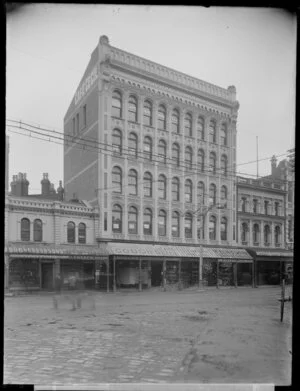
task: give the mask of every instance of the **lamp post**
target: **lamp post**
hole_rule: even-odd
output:
[[[199,278],[198,283],[198,287],[200,290],[203,286],[202,270],[203,260],[203,245],[201,241],[202,239],[202,232],[204,220],[209,211],[215,208],[218,209],[224,209],[224,206],[223,206],[219,204],[213,204],[209,206],[203,206],[196,210],[194,213],[201,217],[200,223],[199,234],[200,232],[199,243],[200,254],[199,257],[199,268],[198,276]],[[203,212],[199,213],[203,208],[205,208]]]

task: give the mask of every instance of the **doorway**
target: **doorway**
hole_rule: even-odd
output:
[[[94,263],[92,262],[87,262],[83,264],[84,278],[84,285],[85,289],[94,289],[95,287],[94,267]]]
[[[151,263],[151,285],[152,287],[157,286],[161,286],[162,282],[162,276],[163,266],[163,262],[161,261],[154,261],[152,262]]]
[[[53,290],[53,263],[42,263],[41,266],[41,274],[42,278],[41,285],[42,289],[49,290]]]

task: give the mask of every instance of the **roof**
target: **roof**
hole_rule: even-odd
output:
[[[124,256],[128,255],[135,256],[150,256],[173,257],[196,258],[200,257],[200,250],[199,246],[182,246],[142,244],[128,243],[109,243],[105,244],[100,244],[101,253],[105,253],[108,255],[117,255]],[[203,258],[216,258],[244,260],[252,260],[252,258],[245,249],[232,249],[203,247]]]

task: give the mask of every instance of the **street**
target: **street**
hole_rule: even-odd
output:
[[[4,383],[33,384],[39,385],[119,383],[135,382],[146,383],[274,383],[278,385],[290,385],[291,371],[291,304],[287,302],[284,322],[280,322],[279,301],[280,287],[247,288],[207,288],[203,291],[192,290],[169,292],[156,291],[104,293],[94,292],[95,310],[87,299],[82,301],[82,308],[72,311],[71,303],[64,300],[59,301],[58,309],[54,309],[52,296],[45,294],[5,298],[4,343]]]

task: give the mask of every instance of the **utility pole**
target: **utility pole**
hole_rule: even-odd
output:
[[[203,253],[202,234],[203,224],[207,215],[209,211],[215,208],[218,209],[224,209],[224,206],[223,206],[219,204],[213,204],[209,206],[203,206],[196,210],[194,213],[201,217],[200,222],[200,226],[199,233],[200,231],[199,246],[200,253],[199,257],[199,261],[198,286],[200,290],[203,286],[203,277],[202,273],[203,259]],[[204,207],[204,211],[201,210],[203,210]],[[202,211],[202,213],[198,213],[201,212]]]

